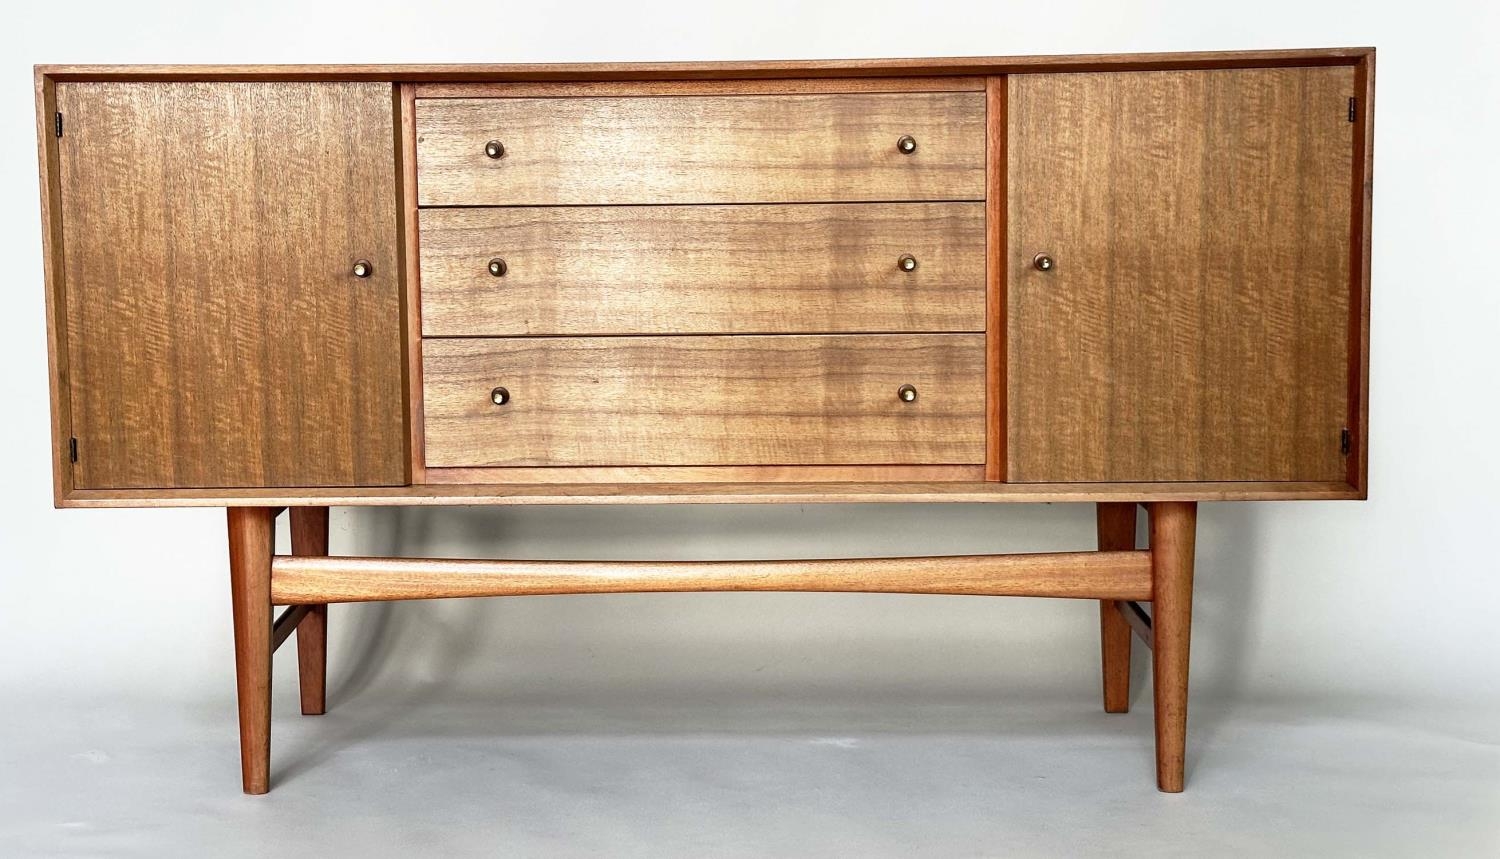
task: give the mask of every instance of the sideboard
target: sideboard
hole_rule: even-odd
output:
[[[337,602],[541,594],[733,590],[846,591],[1066,597],[1099,600],[1105,710],[1128,709],[1132,638],[1151,648],[1158,788],[1182,790],[1197,502],[1366,498],[1373,48],[1244,52],[856,61],[577,65],[40,66],[35,71],[51,395],[53,486],[58,507],[223,506],[227,519],[244,791],[268,791],[271,654],[296,632],[303,714],[324,713],[328,604]],[[1041,554],[695,562],[504,561],[328,556],[330,505],[601,504],[1058,501],[1097,505],[1097,550]],[[276,553],[274,520],[290,515],[290,551]],[[1137,547],[1137,506],[1148,515],[1148,545]]]

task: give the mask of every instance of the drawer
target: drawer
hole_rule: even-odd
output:
[[[472,338],[423,341],[426,466],[480,466],[880,464],[982,464],[985,455],[984,336],[980,334],[904,334],[896,335]],[[904,384],[915,388],[916,398],[907,403],[897,393]],[[509,395],[502,406],[491,401],[497,387]]]
[[[985,188],[985,105],[983,92],[717,96],[417,99],[416,105],[418,196],[422,206],[489,205],[561,205],[983,200]],[[897,142],[908,135],[916,146],[904,153]]]
[[[983,203],[880,203],[872,204],[700,206],[542,207],[428,209],[420,211],[422,330],[428,336],[494,336],[540,334],[984,331],[985,219]]]

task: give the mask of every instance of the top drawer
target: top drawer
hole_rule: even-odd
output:
[[[711,96],[418,99],[416,105],[419,205],[594,205],[660,203],[754,203],[983,200],[985,188],[985,105],[983,92]],[[915,146],[898,145],[907,137]]]

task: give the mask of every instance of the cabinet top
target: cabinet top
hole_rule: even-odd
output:
[[[634,63],[424,64],[237,64],[233,65],[153,64],[44,64],[35,66],[35,75],[60,80],[303,80],[498,81],[683,80],[727,78],[854,77],[948,75],[980,75],[1037,72],[1133,71],[1292,66],[1350,65],[1375,54],[1373,46],[1307,49],[936,58]]]

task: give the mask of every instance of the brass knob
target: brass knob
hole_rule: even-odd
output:
[[[356,261],[353,265],[352,269],[352,273],[355,277],[362,278],[366,278],[370,277],[373,271],[372,265],[369,261],[361,259]]]
[[[501,277],[505,276],[508,270],[508,266],[505,260],[497,257],[490,260],[487,267],[490,275],[497,277]]]
[[[505,153],[505,148],[502,142],[498,140],[490,140],[485,145],[484,150],[486,155],[492,159],[500,159]]]
[[[1041,272],[1047,272],[1053,269],[1055,265],[1054,259],[1048,253],[1038,253],[1033,257],[1032,264],[1035,269]]]
[[[897,142],[897,147],[900,152],[904,154],[912,154],[917,147],[917,143],[914,137],[910,135],[902,135]]]
[[[898,260],[898,267],[901,271],[908,272],[914,271],[917,266],[917,261],[915,257],[909,254],[904,254]]]
[[[508,391],[505,387],[495,387],[491,393],[491,400],[494,405],[501,406],[506,405],[510,400],[510,395]]]
[[[905,403],[909,403],[914,402],[917,398],[917,391],[915,387],[909,384],[903,384],[897,390],[898,399]]]

